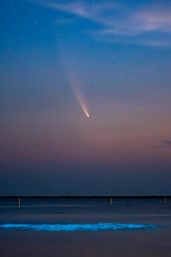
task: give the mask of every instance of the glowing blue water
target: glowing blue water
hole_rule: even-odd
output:
[[[131,230],[150,229],[156,229],[157,227],[156,225],[150,224],[130,224],[110,223],[97,223],[95,224],[0,224],[0,228],[3,229],[11,229],[24,230],[43,231],[91,231],[118,230]]]

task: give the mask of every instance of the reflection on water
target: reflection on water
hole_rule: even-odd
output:
[[[170,257],[171,247],[170,241],[171,235],[171,201],[164,202],[159,200],[114,200],[111,207],[110,202],[104,199],[100,200],[81,200],[75,199],[65,200],[47,199],[46,201],[42,199],[33,201],[21,199],[21,209],[16,209],[16,201],[13,200],[0,202],[0,256],[5,257],[17,257],[21,256],[30,257],[46,257],[44,256],[71,257],[127,257]]]

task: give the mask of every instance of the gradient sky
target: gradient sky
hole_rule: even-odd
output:
[[[0,5],[0,158],[0,194],[77,195],[99,195],[114,194],[118,195],[141,194],[171,194],[171,1],[135,0],[102,0],[98,1],[88,0],[1,0]]]

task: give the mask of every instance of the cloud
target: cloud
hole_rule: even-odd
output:
[[[45,7],[55,10],[60,11],[79,16],[83,18],[87,19],[101,23],[102,21],[102,23],[105,22],[101,20],[101,15],[105,15],[104,14],[116,9],[120,7],[120,4],[118,4],[115,2],[102,2],[96,3],[94,2],[90,3],[87,1],[66,1],[68,2],[60,1],[52,1],[42,0],[38,0],[34,2],[42,5]]]
[[[160,141],[161,145],[168,147],[171,147],[171,139],[166,139],[168,140],[162,140]]]
[[[161,139],[163,140],[158,140],[154,147],[157,148],[155,147],[160,148],[171,148],[171,139]]]
[[[167,4],[162,4],[162,0],[160,5],[148,4],[143,8],[138,4],[136,8],[132,6],[132,8],[125,4],[121,1],[102,1],[92,2],[84,0],[63,1],[45,0],[34,0],[39,4],[47,8],[73,15],[96,23],[100,25],[98,30],[90,31],[89,35],[93,35],[97,38],[102,39],[108,39],[116,41],[116,37],[118,37],[118,40],[125,42],[125,41],[140,45],[144,45],[154,47],[167,47],[171,45],[171,5]],[[129,40],[125,40],[126,37]]]
[[[159,40],[155,39],[157,40],[151,39],[143,39],[145,40],[141,40],[137,41],[137,44],[142,45],[154,47],[170,47],[171,45],[171,40],[163,40],[157,39]]]
[[[159,9],[153,8],[155,9],[143,11],[137,12],[136,16],[138,21],[139,21],[140,27],[141,30],[144,31],[149,32],[154,31],[167,32],[171,32],[171,20],[170,9]]]
[[[107,18],[103,20],[104,25],[108,25],[102,30],[103,34],[124,35],[131,36],[138,35],[146,33],[171,33],[171,18],[170,11],[171,13],[171,8],[167,9],[162,9],[162,10],[154,8],[151,8],[151,11],[146,8],[143,10],[137,10],[129,11],[128,14],[120,14],[120,18],[117,20],[114,19],[114,17],[109,19],[106,17]]]
[[[156,149],[163,150],[161,149],[166,149],[166,150],[171,148],[171,139],[170,138],[166,139],[168,138],[164,139],[159,139],[159,138],[155,140],[156,141],[152,143],[151,147]]]

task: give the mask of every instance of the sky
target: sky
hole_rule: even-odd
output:
[[[159,195],[171,194],[171,37],[171,2],[164,0],[98,0],[0,0],[0,162],[0,195]]]

